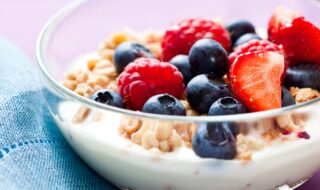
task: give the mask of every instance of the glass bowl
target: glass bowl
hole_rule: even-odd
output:
[[[169,116],[150,114],[120,109],[97,103],[78,95],[61,84],[64,74],[75,60],[85,54],[96,51],[99,45],[111,33],[127,27],[139,32],[150,29],[155,30],[163,30],[171,21],[191,17],[219,18],[228,21],[238,18],[248,19],[253,22],[257,28],[265,28],[272,11],[279,5],[298,10],[310,20],[319,26],[320,18],[315,13],[319,12],[319,3],[310,0],[272,0],[266,1],[244,0],[240,1],[232,0],[213,0],[191,1],[173,0],[151,1],[144,0],[128,1],[123,0],[113,1],[98,0],[92,1],[73,1],[50,19],[39,36],[37,47],[37,56],[42,78],[46,85],[43,93],[50,111],[53,117],[66,139],[83,160],[102,176],[121,188],[140,189],[204,189],[257,189],[261,190],[274,189],[285,184],[293,187],[309,177],[319,169],[320,143],[320,129],[317,129],[320,119],[317,115],[320,110],[320,99],[313,100],[306,103],[279,109],[262,112],[227,116],[187,116]],[[281,122],[296,127],[302,127],[310,135],[310,139],[299,139],[291,140],[281,133],[280,143],[271,145],[255,153],[247,159],[223,160],[208,158],[199,158],[187,146],[191,144],[186,143],[172,153],[162,153],[155,149],[147,150],[120,136],[118,128],[123,125],[132,126],[140,122],[147,126],[152,126],[158,130],[151,135],[157,135],[169,128],[180,126],[190,128],[189,132],[192,136],[196,127],[209,124],[235,123],[243,129],[252,130],[271,130],[277,127]],[[136,141],[143,141],[148,148],[150,141],[141,137]],[[158,137],[157,147],[167,137]],[[170,143],[181,142],[181,135],[177,140]],[[171,130],[170,138],[174,137]]]

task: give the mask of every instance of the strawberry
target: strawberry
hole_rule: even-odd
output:
[[[248,110],[252,112],[269,110],[272,109],[281,108],[281,76],[284,70],[284,56],[276,52],[270,51],[266,52],[251,52],[245,53],[239,56],[231,66],[229,75],[230,79],[230,83],[231,89],[234,95],[246,108]]]
[[[294,64],[304,62],[309,62],[317,64],[320,64],[320,29],[318,28],[298,13],[281,7],[276,9],[271,18],[269,22],[268,30],[269,40],[277,44],[282,44],[286,58],[290,64]]]
[[[277,34],[283,29],[290,26],[293,20],[299,18],[304,18],[298,12],[290,10],[280,6],[281,7],[276,8],[271,17],[268,24],[268,39],[271,41],[276,41],[277,39]]]
[[[282,53],[282,46],[279,46],[271,42],[265,40],[261,40],[253,39],[235,48],[233,52],[228,57],[230,64],[232,64],[236,58],[240,55],[244,53],[251,52],[258,52],[267,51],[274,51],[280,53]]]
[[[283,54],[283,50],[281,45],[277,45],[273,43],[266,40],[261,40],[253,39],[246,43],[239,46],[234,49],[234,52],[231,53],[228,58],[230,64],[233,64],[234,60],[240,55],[249,52],[258,52],[273,51],[278,53]],[[282,81],[284,81],[286,73],[286,70],[288,66],[287,60],[285,63],[285,68],[282,75]],[[229,64],[229,68],[231,67]]]

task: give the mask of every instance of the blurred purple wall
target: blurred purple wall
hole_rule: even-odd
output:
[[[42,27],[45,23],[48,18],[56,11],[71,0],[0,0],[0,5],[1,9],[0,14],[0,35],[4,36],[14,42],[33,60],[35,60],[35,45],[37,37]]]

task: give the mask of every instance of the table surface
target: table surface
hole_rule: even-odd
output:
[[[15,43],[29,56],[31,60],[36,61],[35,54],[35,47],[37,36],[48,18],[56,11],[71,0],[48,0],[44,1],[34,0],[23,1],[19,0],[2,0],[0,3],[0,7],[2,7],[0,14],[0,34],[6,37]],[[319,172],[301,187],[300,186],[299,190],[319,190],[320,184],[320,172]],[[294,168],[292,171],[294,172]]]

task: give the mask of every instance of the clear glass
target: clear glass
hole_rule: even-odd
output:
[[[120,31],[124,26],[138,31],[153,30],[161,30],[174,20],[189,17],[221,18],[226,21],[238,18],[248,19],[254,23],[257,28],[265,28],[271,12],[279,5],[298,10],[315,24],[320,25],[320,18],[317,14],[320,8],[319,3],[311,0],[273,0],[265,1],[245,0],[241,1],[233,0],[220,1],[216,0],[189,1],[175,0],[149,1],[144,0],[132,1],[119,0],[113,1],[96,0],[94,1],[74,1],[59,12],[47,23],[39,37],[37,48],[37,56],[42,77],[47,87],[43,92],[53,117],[67,140],[79,155],[95,170],[104,177],[120,187],[134,189],[213,189],[258,189],[262,190],[272,189],[286,184],[293,186],[312,175],[320,166],[318,159],[320,155],[320,130],[316,129],[320,122],[318,115],[320,108],[320,103],[319,99],[295,106],[263,112],[228,116],[191,116],[187,117],[156,115],[120,109],[96,103],[78,95],[64,87],[60,82],[64,74],[74,60],[83,55],[97,50],[99,46],[111,32]],[[286,140],[278,145],[267,146],[253,155],[251,159],[245,160],[228,160],[205,159],[195,156],[190,149],[176,153],[161,153],[154,151],[147,151],[120,136],[118,131],[120,126],[133,126],[140,122],[157,128],[159,133],[167,128],[180,126],[193,129],[201,125],[214,124],[229,122],[235,123],[243,129],[268,130],[272,130],[280,125],[285,128],[289,125],[294,128],[304,127],[311,137],[310,139]],[[286,139],[286,135],[281,134],[279,139]],[[294,167],[296,172],[291,172]]]

